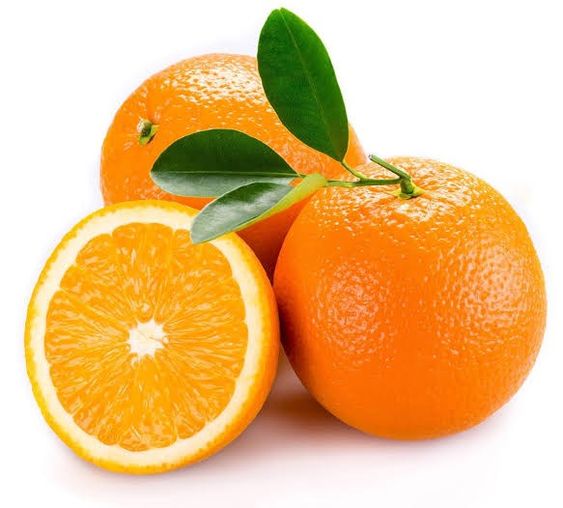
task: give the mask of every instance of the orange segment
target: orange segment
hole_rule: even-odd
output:
[[[83,456],[107,468],[135,472],[164,470],[205,457],[231,440],[249,423],[261,406],[273,378],[277,356],[277,318],[272,292],[263,269],[248,247],[233,234],[204,245],[192,245],[188,229],[195,211],[172,203],[146,201],[119,205],[96,213],[77,226],[58,247],[41,276],[30,305],[26,341],[30,377],[43,412],[57,433]]]

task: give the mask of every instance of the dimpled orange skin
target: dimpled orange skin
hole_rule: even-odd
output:
[[[325,188],[311,199],[291,228],[282,247],[275,274],[275,290],[280,310],[285,351],[302,382],[323,406],[341,420],[369,434],[400,439],[432,438],[463,430],[477,424],[503,405],[519,388],[533,364],[541,344],[545,324],[546,306],[543,272],[525,226],[506,200],[486,183],[471,174],[439,162],[413,158],[396,158],[389,161],[407,170],[426,192],[421,196],[407,201],[388,194],[383,188]],[[362,169],[373,176],[386,174],[367,165]]]
[[[240,130],[264,142],[277,152],[297,171],[305,174],[319,172],[330,178],[341,177],[345,172],[340,164],[300,142],[283,126],[266,99],[257,69],[256,59],[250,56],[223,54],[208,54],[184,60],[150,77],[126,100],[117,113],[108,131],[102,148],[101,165],[101,189],[106,204],[141,199],[164,199],[177,201],[199,209],[210,200],[199,198],[185,198],[171,195],[158,188],[152,181],[149,174],[153,164],[162,151],[179,138],[190,133],[213,128],[224,128]],[[255,252],[269,274],[273,272],[278,253],[286,233],[304,203],[300,203],[288,210],[244,230],[239,233]],[[365,162],[365,156],[352,129],[346,161],[353,166]],[[139,143],[138,123],[142,120],[148,120],[157,125],[158,130],[150,143],[143,145]]]

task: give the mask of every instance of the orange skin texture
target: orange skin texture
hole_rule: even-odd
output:
[[[504,404],[517,391],[535,361],[542,340],[546,315],[546,297],[542,270],[526,227],[505,199],[484,181],[462,170],[435,161],[413,158],[394,158],[390,162],[407,170],[426,192],[421,196],[407,201],[389,194],[389,187],[325,188],[311,199],[289,231],[279,256],[274,282],[280,312],[283,346],[298,376],[317,400],[339,419],[356,428],[373,435],[402,439],[432,438],[461,431],[479,423]],[[373,176],[390,177],[385,171],[366,164],[361,170]]]
[[[346,174],[341,165],[328,157],[308,147],[295,138],[281,123],[264,95],[255,57],[229,54],[210,54],[184,60],[152,76],[130,95],[118,111],[108,131],[102,148],[101,165],[101,190],[106,204],[141,199],[159,199],[174,200],[200,210],[210,199],[173,196],[158,188],[150,179],[150,171],[159,154],[178,138],[197,131],[215,128],[224,128],[240,130],[266,143],[286,160],[296,171],[307,174],[318,172],[329,178],[338,178]],[[300,203],[291,209],[241,231],[240,234],[256,253],[268,273],[272,274],[280,247],[288,230],[304,203]],[[365,155],[352,129],[346,161],[354,166],[365,162]],[[138,123],[144,119],[158,125],[158,131],[150,143],[143,145],[139,143]]]

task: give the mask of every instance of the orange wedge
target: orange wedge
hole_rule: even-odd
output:
[[[134,473],[152,473],[173,469],[210,456],[239,435],[258,413],[270,389],[276,369],[279,342],[278,319],[272,289],[258,260],[242,240],[232,233],[200,246],[191,244],[189,229],[196,211],[181,205],[160,201],[139,201],[110,206],[89,216],[68,233],[50,257],[38,281],[29,306],[25,342],[27,368],[36,399],[49,425],[78,455],[106,469]]]

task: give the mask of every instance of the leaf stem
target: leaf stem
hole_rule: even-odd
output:
[[[327,186],[332,187],[344,187],[351,188],[365,186],[376,186],[393,185],[401,183],[401,178],[391,179],[371,179],[367,178],[365,179],[351,182],[338,180],[327,180]]]
[[[419,196],[424,192],[421,188],[415,185],[410,174],[373,154],[369,154],[369,159],[373,162],[399,176],[400,191],[394,192],[397,196],[404,199],[408,199]]]
[[[408,173],[401,169],[394,166],[388,162],[384,160],[373,154],[370,154],[368,157],[371,161],[379,165],[395,174],[404,179],[411,179],[411,177]]]
[[[369,180],[369,179],[366,175],[359,171],[353,168],[344,160],[341,160],[341,165],[349,172],[353,175],[360,180]]]
[[[403,199],[410,199],[423,194],[424,190],[419,187],[413,182],[410,174],[375,155],[370,154],[369,159],[373,162],[388,170],[399,177],[392,179],[371,179],[363,173],[353,168],[344,161],[341,161],[341,165],[359,180],[350,182],[341,180],[327,180],[326,186],[333,187],[343,187],[350,188],[368,186],[400,185],[400,188],[393,192],[394,195]],[[298,173],[299,178],[305,178],[306,174]]]

